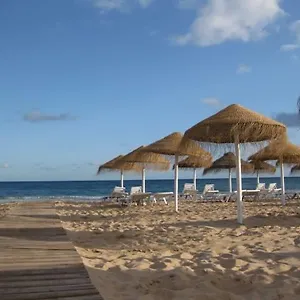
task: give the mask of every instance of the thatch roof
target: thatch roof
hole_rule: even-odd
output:
[[[276,167],[273,165],[263,161],[251,161],[250,163],[252,164],[254,168],[254,172],[263,173],[275,173],[276,171]]]
[[[97,174],[104,171],[114,171],[118,170],[123,171],[131,171],[138,172],[142,170],[142,168],[139,164],[135,163],[125,163],[121,165],[123,166],[117,166],[116,164],[123,156],[124,155],[119,155],[119,156],[109,161],[104,164],[99,166]]]
[[[160,154],[156,153],[143,151],[145,147],[141,146],[119,159],[118,160],[115,164],[117,167],[121,167],[125,164],[130,163],[134,163],[138,164],[143,168],[148,168],[158,170],[168,170],[170,167],[170,163],[165,157]]]
[[[291,174],[292,174],[296,173],[300,171],[300,164],[298,164],[294,166],[291,168]]]
[[[284,143],[283,145],[278,142],[273,141],[267,146],[249,157],[249,160],[254,161],[258,161],[277,160],[280,162],[289,164],[290,163],[300,163],[300,147],[293,144],[289,142]]]
[[[190,156],[182,160],[178,163],[178,167],[182,169],[193,169],[210,167],[212,163],[212,158],[211,156],[208,160],[207,158],[203,159],[202,157],[198,157]],[[174,165],[173,168],[174,170]]]
[[[180,132],[175,132],[145,147],[142,151],[147,151],[171,156],[172,155],[185,156],[189,155],[193,156],[197,156],[207,160],[211,159],[211,154],[203,149],[199,147],[199,145],[194,141],[186,139],[185,146],[179,149],[183,136]]]
[[[254,142],[258,142],[275,139],[282,139],[286,137],[286,126],[260,114],[236,104],[232,104],[219,112],[193,126],[185,132],[184,137],[201,142],[214,143],[235,143],[235,136],[237,136],[240,143]]]
[[[212,166],[203,170],[203,175],[214,172],[218,172],[222,171],[226,169],[235,169],[236,167],[236,157],[234,153],[230,152],[226,153],[221,157],[213,162]],[[242,172],[247,173],[253,172],[253,165],[243,160],[241,160],[241,164]]]

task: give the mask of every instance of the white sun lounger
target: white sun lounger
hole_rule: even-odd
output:
[[[116,199],[118,200],[119,198],[123,198],[128,196],[128,194],[125,190],[125,187],[123,187],[115,186],[110,196],[108,197],[112,199]]]
[[[194,184],[192,183],[185,183],[184,186],[182,194],[180,196],[182,197],[194,199],[196,200],[197,196],[197,192],[198,192]]]
[[[149,200],[151,195],[151,193],[144,193],[142,192],[142,188],[141,186],[137,186],[135,187],[131,187],[131,189],[130,193],[126,198],[122,199],[121,198],[122,204],[123,205],[130,205],[134,203],[139,204],[144,204],[146,200]]]
[[[174,193],[172,192],[160,192],[152,194],[152,199],[154,203],[157,203],[157,201],[162,201],[166,204],[168,204],[168,199],[174,195]]]
[[[215,190],[214,185],[215,184],[206,184],[203,189],[203,190],[202,194],[199,195],[200,199],[200,200],[209,201],[221,201],[222,197],[222,196],[224,196],[223,192],[222,195],[219,190]]]

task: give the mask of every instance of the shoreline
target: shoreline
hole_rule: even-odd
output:
[[[124,208],[107,204],[101,205],[94,203],[74,203],[56,202],[56,209],[69,236],[88,269],[92,280],[106,299],[123,300],[207,299],[211,300],[224,299],[280,299],[298,299],[300,292],[300,202],[291,200],[284,208],[277,202],[244,202],[245,212],[245,225],[237,225],[236,220],[236,210],[235,203],[201,203],[185,200],[180,203],[179,212],[175,214],[173,205],[159,205],[135,206]]]

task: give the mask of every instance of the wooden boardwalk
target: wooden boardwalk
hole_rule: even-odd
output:
[[[103,300],[97,290],[92,284],[80,257],[69,240],[64,230],[52,204],[44,203],[25,203],[19,204],[12,208],[8,214],[0,219],[0,300],[44,300],[48,299],[75,300]]]

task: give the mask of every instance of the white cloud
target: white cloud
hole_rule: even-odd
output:
[[[137,5],[141,7],[142,8],[146,8],[155,0],[91,0],[97,8],[101,9],[102,12],[104,12],[116,10],[122,12],[129,11],[133,6]]]
[[[177,7],[180,9],[186,10],[190,9],[194,9],[198,7],[199,5],[199,0],[178,0]]]
[[[262,38],[268,35],[267,27],[272,24],[280,17],[285,14],[280,5],[281,0],[207,0],[206,4],[199,9],[198,16],[192,24],[188,33],[181,35],[172,38],[174,42],[180,45],[193,44],[204,47],[223,43],[223,42],[235,40],[240,40],[246,42],[257,40]]]
[[[252,68],[251,70],[251,67],[245,64],[240,64],[237,69],[236,72],[238,74],[242,74],[251,72]]]
[[[65,113],[60,114],[56,115],[52,115],[44,114],[39,111],[34,111],[24,114],[23,119],[25,121],[30,122],[34,122],[53,121],[65,121],[76,120],[77,118]]]
[[[296,50],[296,49],[300,48],[300,20],[296,20],[290,25],[289,29],[294,36],[294,43],[289,44],[285,44],[280,47],[280,50],[285,52],[292,51]]]
[[[222,105],[221,101],[219,99],[212,97],[208,98],[205,98],[201,100],[201,102],[207,105],[214,107],[221,107]]]
[[[8,163],[4,163],[0,165],[0,168],[5,169],[9,168],[9,164]]]

